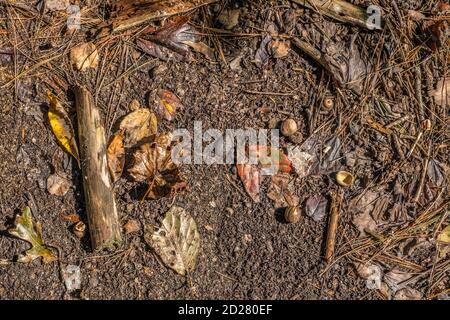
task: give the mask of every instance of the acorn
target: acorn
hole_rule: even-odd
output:
[[[344,187],[348,187],[352,186],[355,180],[355,178],[351,173],[344,171],[340,171],[336,173],[336,180],[338,184]]]
[[[83,238],[86,232],[86,224],[81,221],[80,221],[74,225],[73,230],[74,234],[79,238]]]
[[[295,223],[299,222],[300,218],[300,211],[299,207],[295,206],[291,207],[287,207],[285,210],[284,216],[286,221],[290,223]]]
[[[295,120],[291,119],[284,120],[281,126],[281,132],[284,136],[288,137],[296,133],[298,129],[297,125]]]
[[[324,107],[328,109],[330,109],[334,107],[334,99],[331,97],[326,97],[323,102]]]

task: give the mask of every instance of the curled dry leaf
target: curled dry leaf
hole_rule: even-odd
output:
[[[279,59],[280,58],[286,57],[289,53],[290,47],[289,42],[277,40],[272,40],[268,45],[268,50],[273,58]]]
[[[164,134],[157,137],[153,143],[145,143],[135,152],[133,165],[128,171],[135,180],[139,182],[148,181],[149,186],[145,196],[151,199],[157,199],[171,195],[176,192],[186,188],[187,184],[182,177],[179,167],[172,161],[172,153],[170,147],[172,138],[170,134]]]
[[[443,172],[444,171],[441,166],[439,162],[436,161],[438,160],[432,159],[429,162],[428,168],[427,169],[427,173],[428,177],[432,183],[438,187],[441,187],[444,182],[445,178]]]
[[[157,134],[157,119],[155,114],[146,108],[142,108],[134,111],[125,116],[122,120],[120,124],[120,129],[124,137],[123,139],[125,147],[129,147],[134,145],[143,139],[151,136]]]
[[[159,117],[167,120],[171,122],[174,118],[176,111],[182,109],[184,106],[176,95],[169,91],[164,89],[159,89],[157,95],[157,112]]]
[[[259,194],[260,190],[260,184],[261,176],[260,172],[256,166],[248,164],[237,164],[236,166],[238,175],[243,183],[245,189],[254,202],[259,202],[260,200]]]
[[[47,189],[50,194],[58,196],[63,196],[67,193],[71,186],[71,182],[65,177],[58,174],[53,174],[48,177],[47,182]]]
[[[163,221],[161,227],[155,229],[150,226],[146,226],[145,231],[144,238],[148,245],[153,249],[163,262],[166,265],[182,276],[193,271],[195,267],[196,259],[199,251],[200,243],[200,237],[198,232],[196,223],[192,217],[181,207],[174,206],[167,212]]]
[[[70,54],[70,59],[75,68],[80,71],[84,71],[89,68],[93,68],[93,69],[97,68],[99,61],[99,55],[96,46],[91,42],[87,42],[89,43],[84,43],[77,46],[71,49]]]
[[[52,93],[49,90],[47,93],[49,101],[49,107],[48,114],[49,124],[52,130],[60,145],[69,153],[79,162],[79,153],[74,134],[74,131],[69,118],[65,110],[60,103]]]
[[[309,197],[306,202],[306,215],[313,219],[313,220],[317,222],[322,220],[325,216],[326,214],[326,210],[328,202],[326,198],[322,195],[314,195],[310,197]]]
[[[446,77],[448,78],[441,78],[437,84],[436,89],[434,90],[430,93],[431,97],[433,97],[437,105],[444,107],[450,105],[450,77]]]
[[[44,263],[49,263],[58,260],[56,256],[43,242],[41,232],[41,227],[40,223],[36,223],[36,226],[33,225],[32,217],[30,208],[27,207],[23,210],[22,215],[17,215],[15,219],[15,227],[8,230],[9,234],[26,241],[32,245],[32,248],[27,250],[22,254],[18,256],[18,262],[26,263],[31,262],[37,258],[42,257]]]
[[[275,205],[277,208],[284,207],[294,207],[298,206],[299,202],[299,198],[295,194],[293,189],[293,185],[291,182],[291,177],[287,174],[279,173],[272,177],[272,183],[267,194],[267,195],[271,200],[275,201]]]
[[[169,19],[162,28],[158,29],[151,27],[149,27],[142,32],[142,37],[137,40],[137,44],[140,49],[151,56],[158,58],[164,61],[174,60],[175,61],[187,61],[190,57],[190,53],[189,46],[184,42],[198,42],[198,37],[196,36],[194,31],[187,23],[190,18],[182,16]]]
[[[370,232],[376,230],[377,224],[371,214],[375,206],[375,202],[379,197],[378,193],[368,190],[361,196],[357,196],[351,200],[350,205],[350,212],[354,212],[354,216],[352,222],[358,229],[360,233],[360,236],[364,236],[368,230]]]
[[[125,163],[125,158],[124,137],[123,133],[124,132],[120,131],[115,134],[110,143],[107,150],[108,165],[109,169],[113,182],[115,182],[119,179],[122,174]]]

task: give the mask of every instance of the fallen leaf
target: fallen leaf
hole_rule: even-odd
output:
[[[184,41],[194,42],[198,42],[198,38],[195,34],[194,30],[187,24],[190,18],[182,16],[169,19],[162,28],[158,29],[151,27],[148,28],[141,33],[142,37],[137,39],[137,44],[140,49],[151,56],[158,58],[164,61],[174,60],[175,61],[187,61],[190,57],[190,52],[189,47]]]
[[[273,58],[279,59],[285,57],[289,54],[290,49],[290,45],[289,42],[277,40],[272,40],[268,45],[268,50]]]
[[[193,49],[194,51],[199,53],[205,56],[208,60],[212,61],[216,61],[215,53],[214,49],[202,42],[187,41],[183,41],[183,43],[187,45]]]
[[[267,194],[268,198],[274,201],[277,208],[286,207],[296,207],[299,203],[299,198],[295,194],[291,181],[291,177],[287,174],[279,173],[272,177],[272,183]]]
[[[423,296],[423,294],[419,291],[415,289],[407,287],[396,292],[393,299],[396,300],[411,300],[415,301],[422,300]]]
[[[50,194],[58,196],[63,196],[67,193],[70,188],[72,184],[71,183],[67,178],[62,176],[58,174],[53,174],[48,177],[47,182],[47,189]]]
[[[122,120],[120,124],[120,129],[123,134],[124,145],[128,147],[132,146],[144,139],[153,135],[157,134],[157,124],[158,122],[156,116],[153,112],[146,108],[142,108],[134,111],[125,116]]]
[[[446,77],[448,78],[443,78],[439,80],[435,89],[431,91],[430,96],[434,98],[435,103],[440,106],[443,107],[450,105],[450,77]]]
[[[170,148],[171,142],[171,134],[164,134],[157,137],[153,143],[144,143],[134,154],[134,161],[133,165],[128,171],[133,178],[139,182],[148,181],[149,186],[144,198],[157,199],[171,195],[176,192],[187,188],[187,184],[182,177],[178,166],[172,161],[172,153]]]
[[[140,229],[140,225],[139,221],[138,221],[134,219],[130,219],[125,223],[124,228],[125,234],[129,234],[138,232]]]
[[[450,225],[449,225],[439,234],[437,239],[438,241],[443,243],[450,244]]]
[[[70,58],[71,62],[75,67],[78,71],[84,71],[89,68],[93,68],[93,69],[97,68],[99,61],[99,55],[96,46],[91,42],[87,42],[89,43],[84,43],[77,46],[71,49],[70,54]]]
[[[79,164],[79,153],[74,134],[74,131],[69,118],[65,110],[57,99],[53,95],[49,90],[47,93],[49,101],[49,105],[48,116],[50,126],[53,132],[61,146],[76,159]]]
[[[359,231],[361,236],[366,235],[366,231],[370,232],[377,230],[377,224],[371,214],[374,208],[374,204],[379,197],[379,195],[373,191],[367,190],[362,197],[358,196],[351,200],[349,208],[350,212],[354,212],[354,216],[352,221]]]
[[[306,211],[306,215],[313,219],[313,220],[317,222],[322,220],[325,217],[328,200],[322,195],[313,195],[307,199],[305,207]]]
[[[254,59],[256,64],[261,67],[267,64],[269,60],[270,56],[270,54],[268,51],[268,47],[267,49],[268,44],[272,39],[271,35],[267,34],[263,39],[260,44],[259,48],[257,50],[255,55],[255,59]]]
[[[223,26],[224,29],[229,30],[233,29],[239,23],[240,9],[233,9],[229,10],[223,10],[221,14],[219,15],[218,19],[219,23]]]
[[[125,163],[125,158],[124,137],[123,133],[124,132],[120,131],[115,134],[108,147],[107,151],[108,165],[109,169],[113,182],[115,182],[119,179],[122,174]]]
[[[18,256],[18,262],[25,263],[31,262],[37,258],[42,257],[44,263],[49,263],[58,259],[53,252],[43,243],[41,233],[41,227],[40,223],[36,223],[36,228],[33,224],[30,207],[27,207],[23,210],[22,215],[17,215],[15,219],[15,228],[8,230],[9,234],[26,241],[32,245],[32,248],[27,250],[22,254]]]
[[[169,121],[173,120],[176,112],[184,107],[183,105],[177,96],[168,90],[160,89],[157,94],[157,112],[159,117],[165,119]]]
[[[260,172],[256,166],[248,164],[237,164],[236,166],[238,174],[243,184],[245,189],[255,203],[260,201],[259,193],[260,191],[260,184],[261,176]]]
[[[45,0],[45,6],[46,10],[53,11],[61,11],[66,10],[66,8],[70,5],[70,1],[68,0]]]
[[[146,226],[144,238],[147,243],[156,253],[165,265],[172,269],[181,275],[194,271],[197,256],[199,251],[200,243],[200,237],[194,220],[182,207],[173,206],[166,214],[161,226],[155,230],[150,226]]]
[[[444,182],[445,178],[442,172],[443,170],[436,160],[432,159],[429,162],[427,170],[427,174],[430,180],[434,184],[438,187],[441,187]]]

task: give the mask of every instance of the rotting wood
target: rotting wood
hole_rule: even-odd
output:
[[[105,130],[102,124],[99,110],[95,105],[92,95],[85,87],[76,87],[75,92],[80,148],[81,164],[86,207],[87,214],[92,246],[93,251],[105,249],[114,249],[121,241],[121,231],[111,178],[108,169],[106,153],[106,143]]]
[[[120,0],[113,4],[111,18],[97,28],[90,32],[97,37],[102,37],[112,33],[121,32],[147,22],[179,14],[183,14],[200,7],[218,1],[216,0]]]
[[[342,0],[290,0],[293,2],[303,6],[310,9],[315,10],[324,15],[334,19],[341,22],[359,26],[367,29],[371,29],[370,25],[368,22],[370,17],[365,9]],[[381,26],[383,23],[381,20]]]

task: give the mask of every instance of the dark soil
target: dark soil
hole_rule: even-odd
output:
[[[109,136],[113,133],[118,120],[130,111],[129,104],[135,98],[145,107],[160,88],[172,90],[186,107],[178,112],[174,121],[161,123],[161,132],[187,127],[191,132],[195,121],[202,121],[204,129],[214,128],[224,131],[230,128],[273,128],[286,118],[295,118],[305,139],[320,127],[324,142],[340,133],[342,144],[341,156],[336,166],[317,174],[295,180],[295,192],[300,198],[300,208],[304,213],[304,202],[312,195],[322,194],[328,198],[330,191],[341,189],[334,181],[334,171],[340,170],[352,171],[357,178],[357,184],[343,191],[344,203],[337,235],[336,258],[348,252],[362,241],[352,221],[354,212],[348,209],[350,201],[375,183],[389,199],[388,213],[397,202],[409,212],[407,221],[390,221],[387,225],[406,225],[425,210],[447,203],[448,189],[446,181],[440,198],[415,204],[394,197],[394,185],[397,180],[405,188],[417,185],[422,171],[423,153],[429,142],[433,145],[432,158],[448,165],[448,110],[437,110],[428,97],[424,74],[423,94],[436,129],[397,174],[384,180],[379,177],[390,172],[398,161],[394,147],[389,139],[369,127],[363,120],[366,113],[374,108],[374,97],[369,93],[366,101],[342,89],[343,100],[336,85],[321,66],[294,47],[286,58],[272,59],[262,68],[251,62],[269,23],[278,23],[285,11],[299,7],[288,1],[227,1],[199,9],[192,16],[192,24],[220,28],[216,18],[219,11],[233,6],[241,9],[239,24],[232,31],[244,36],[224,36],[209,34],[203,40],[214,48],[219,43],[228,63],[235,57],[242,55],[241,70],[233,71],[220,59],[212,63],[198,53],[192,62],[165,62],[145,55],[136,49],[132,39],[119,36],[100,51],[101,59],[99,68],[81,75],[71,67],[67,53],[41,66],[0,89],[0,299],[376,299],[386,298],[377,290],[368,290],[365,280],[356,274],[354,262],[371,260],[371,249],[341,258],[328,269],[324,258],[328,218],[316,222],[303,214],[300,223],[287,224],[281,210],[266,196],[269,180],[262,182],[260,203],[255,203],[247,196],[233,165],[184,165],[182,169],[191,189],[169,198],[141,201],[147,185],[137,183],[125,174],[115,185],[121,224],[135,218],[140,224],[140,232],[125,235],[121,248],[114,252],[92,253],[88,234],[80,240],[73,232],[73,223],[65,220],[64,216],[76,213],[87,224],[80,171],[75,162],[58,145],[47,123],[47,89],[52,90],[64,104],[76,124],[76,117],[71,86],[81,82],[93,92],[102,111]],[[35,16],[23,21],[12,20],[24,12],[0,6],[0,84],[7,82],[25,66],[29,67],[84,40],[84,35],[67,36],[56,26],[48,27]],[[201,248],[196,267],[189,279],[178,275],[158,261],[143,238],[144,224],[159,224],[166,211],[174,204],[185,208],[196,220],[201,238]],[[29,247],[27,243],[8,235],[7,230],[26,205],[31,207],[34,219],[42,224],[44,241],[58,250],[60,261],[45,265],[38,259],[28,264],[8,262]],[[65,172],[74,184],[65,196],[60,197],[49,194],[46,185],[47,176],[56,172]],[[60,270],[68,264],[80,265],[82,275],[82,291],[67,294]],[[370,51],[383,36],[340,24],[342,40],[357,33],[359,47]],[[404,88],[389,98],[397,113],[415,115],[415,99]],[[431,296],[449,287],[447,266],[442,280],[423,278],[414,288]],[[427,270],[433,266],[437,246],[433,245],[417,257],[398,256],[400,260],[412,261]],[[432,70],[431,87],[448,71],[436,53],[428,62]],[[86,13],[89,18],[82,30],[93,26],[102,18],[105,9],[101,6]],[[430,4],[412,1],[398,1],[401,10],[411,9],[429,12]],[[319,17],[306,9],[296,22],[307,29],[311,26],[305,20]],[[403,134],[416,137],[420,122],[411,119]],[[335,107],[329,111],[321,105],[326,94],[335,97]],[[346,155],[356,151],[365,160],[355,165],[346,160]],[[386,272],[398,265],[394,261],[381,260]],[[145,63],[145,65],[121,78],[125,69]],[[381,83],[374,95],[386,97]],[[436,224],[423,233],[431,239]],[[406,140],[404,152],[408,153],[413,141]],[[80,1],[82,6],[93,6],[94,1]],[[10,54],[16,45],[23,55]],[[280,138],[283,148],[292,142]],[[48,19],[63,20],[48,13]],[[311,111],[315,114],[314,123],[308,115]]]

